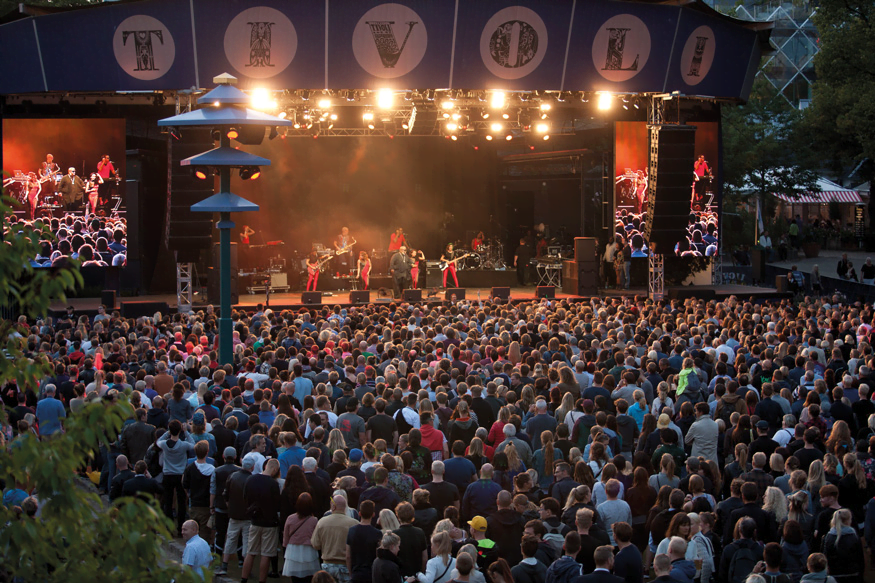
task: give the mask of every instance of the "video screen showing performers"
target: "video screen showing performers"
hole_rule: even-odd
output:
[[[615,122],[615,234],[622,237],[624,247],[629,245],[632,258],[646,258],[650,252],[648,243],[643,236],[649,189],[649,134],[646,122]],[[718,122],[689,122],[696,127],[695,140],[695,154],[689,165],[690,173],[689,219],[685,231],[678,233],[678,243],[670,253],[679,256],[712,256],[718,252],[719,212],[721,205],[717,163],[718,155]]]
[[[80,260],[83,267],[125,266],[126,262],[127,226],[123,187],[126,142],[125,119],[4,119],[2,123],[3,184],[6,196],[12,199],[13,212],[4,218],[12,228],[27,229],[36,219],[48,223],[55,237],[53,242],[46,241],[39,256],[33,259],[33,265],[43,267],[58,263],[68,257]]]

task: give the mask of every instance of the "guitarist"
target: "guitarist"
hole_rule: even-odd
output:
[[[57,191],[55,177],[62,172],[58,164],[54,162],[54,158],[52,154],[46,154],[46,160],[41,165],[39,173],[40,182],[44,184],[42,189],[46,194],[46,196],[53,196]]]
[[[461,258],[455,251],[452,242],[446,246],[445,250],[440,259],[441,262],[445,262],[448,264],[447,268],[443,272],[443,287],[446,288],[448,273],[451,274],[456,287],[459,287],[456,271],[456,262]]]
[[[312,250],[307,260],[308,280],[307,282],[306,291],[317,291],[318,276],[321,268],[324,263],[330,256],[320,261],[316,252]]]
[[[352,246],[355,245],[355,239],[350,236],[348,227],[343,227],[340,234],[335,239],[334,243],[337,259],[337,271],[343,275],[349,275],[352,263]]]

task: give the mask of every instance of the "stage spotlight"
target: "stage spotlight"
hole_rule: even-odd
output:
[[[505,92],[501,91],[493,91],[490,97],[490,105],[492,109],[501,109],[505,106],[506,100],[506,96]]]
[[[211,137],[214,142],[220,140],[221,138],[221,134],[220,130],[214,128],[211,132]]]
[[[320,109],[328,109],[330,108],[332,103],[330,98],[326,97],[322,97],[318,102],[318,105]]]
[[[424,98],[428,101],[434,101],[435,97],[435,90],[431,89],[427,89],[424,94]]]
[[[204,180],[211,174],[209,168],[204,166],[197,166],[192,169],[192,173],[194,177],[200,180]]]
[[[218,107],[222,104],[218,101],[216,101],[213,103],[214,107]]]
[[[329,117],[331,121],[336,121],[338,118],[337,114],[333,113],[329,115]]]
[[[226,134],[229,139],[235,140],[239,137],[239,133],[236,129],[232,128]]]
[[[346,93],[346,100],[349,102],[353,102],[357,100],[357,95],[355,90],[348,90]]]
[[[302,90],[300,94],[302,100],[305,101],[309,101],[311,93],[309,90]]]
[[[509,141],[513,140],[513,136],[512,133],[508,132],[505,136],[505,138],[508,142]]]
[[[457,132],[459,128],[457,123],[453,122],[448,122],[446,125],[446,130],[452,132]]]
[[[262,110],[271,109],[272,107],[276,107],[276,102],[272,100],[270,92],[265,88],[256,88],[253,92],[251,98],[251,106],[257,110]]]
[[[259,167],[255,166],[248,166],[240,168],[239,173],[240,178],[244,180],[257,180],[260,176],[260,171]]]
[[[543,112],[549,111],[552,107],[552,105],[548,102],[544,102],[540,103],[540,110]]]
[[[598,92],[598,110],[609,110],[612,106],[612,97],[610,93],[604,92]]]
[[[271,140],[275,139],[279,134],[277,130],[277,127],[273,126],[270,129],[268,138]]]
[[[458,136],[454,134],[450,136],[450,138],[452,141],[456,141],[458,140]]]
[[[491,135],[486,135],[485,138],[487,141],[491,141],[493,140],[493,136]]]
[[[462,117],[460,113],[453,113],[451,116],[451,118],[455,121],[457,121]]]
[[[506,120],[507,120],[510,118],[510,114],[508,112],[504,112],[502,115],[502,118]]]
[[[489,118],[490,116],[490,112],[484,109],[485,110],[481,110],[480,114],[481,118],[485,120]]]
[[[441,104],[441,108],[445,110],[450,110],[454,108],[454,102],[450,99],[446,99],[448,100],[444,100]]]
[[[540,134],[548,133],[549,129],[549,124],[543,122],[539,122],[535,127],[535,131]]]
[[[377,94],[377,106],[382,109],[389,109],[393,106],[394,100],[394,92],[390,89],[380,89]]]
[[[504,125],[498,122],[495,122],[491,124],[490,129],[494,132],[498,132],[502,130]]]
[[[550,139],[550,135],[549,134],[545,134],[543,137],[544,142],[545,141],[548,141]]]
[[[449,113],[445,111],[442,115],[443,118],[445,119],[449,119],[451,117]]]
[[[287,116],[287,112],[283,111],[278,114],[278,117],[282,118],[280,119],[285,119]]]
[[[363,121],[373,121],[374,117],[374,116],[373,112],[366,111],[362,116]]]

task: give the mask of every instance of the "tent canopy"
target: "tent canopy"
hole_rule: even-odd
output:
[[[827,204],[834,200],[840,203],[861,203],[863,202],[858,191],[849,189],[845,189],[839,185],[825,178],[818,178],[817,183],[818,190],[815,192],[807,192],[801,195],[794,197],[783,194],[776,193],[773,195],[785,202],[792,204]]]

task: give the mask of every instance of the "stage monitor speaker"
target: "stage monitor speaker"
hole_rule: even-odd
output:
[[[121,318],[136,318],[144,316],[152,316],[157,312],[161,312],[163,316],[169,312],[169,306],[167,302],[155,301],[121,301]]]
[[[788,274],[783,274],[785,275],[780,275],[776,276],[775,285],[777,292],[788,292]]]
[[[403,300],[410,303],[415,302],[422,302],[422,289],[404,289],[403,292]]]
[[[288,278],[287,273],[271,273],[271,288],[283,288],[288,287]]]
[[[220,243],[214,243],[211,252],[211,264],[208,270],[208,295],[210,303],[217,304],[220,302],[220,265],[221,261],[220,248]],[[238,276],[238,244],[231,241],[230,250],[231,267],[230,271],[231,285],[231,303],[235,304],[239,302]]]
[[[115,309],[116,301],[116,290],[101,290],[101,303],[105,306],[107,311],[110,312]]]
[[[306,291],[302,292],[301,299],[301,303],[305,305],[321,305],[322,301],[322,293],[317,291]]]
[[[356,290],[350,292],[350,302],[354,304],[366,304],[370,302],[370,291],[366,290]]]
[[[456,301],[460,301],[465,299],[465,288],[447,288],[445,295],[445,299],[449,301],[453,300],[454,295]]]
[[[577,278],[582,281],[587,281],[598,282],[599,276],[599,264],[593,261],[591,262],[577,262]]]
[[[491,296],[496,299],[508,300],[510,297],[510,287],[492,287],[491,292]]]
[[[554,299],[555,297],[555,286],[538,286],[536,290],[536,298],[541,299],[545,298]]]
[[[695,159],[695,126],[677,125],[650,125],[650,140],[648,190],[648,206],[644,234],[656,253],[673,254],[675,245],[684,235],[688,222],[692,192],[692,170]]]
[[[429,265],[426,269],[426,283],[425,287],[430,288],[438,287],[442,287],[443,283],[442,278],[443,273],[436,264],[433,266]]]
[[[596,262],[596,239],[591,237],[575,237],[574,241],[575,249],[575,254],[574,259],[578,262]]]

